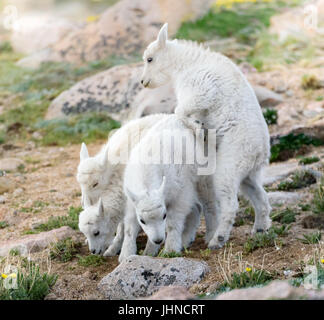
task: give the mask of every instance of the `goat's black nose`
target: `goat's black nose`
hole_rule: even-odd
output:
[[[95,254],[96,253],[96,249],[94,249],[90,251],[92,252],[90,253]]]
[[[158,245],[162,243],[163,240],[161,239],[153,241],[156,242],[154,243]]]

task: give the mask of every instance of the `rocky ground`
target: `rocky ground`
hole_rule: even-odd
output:
[[[98,258],[90,255],[84,237],[77,229],[77,215],[80,210],[80,189],[75,177],[79,159],[80,144],[60,143],[56,145],[43,143],[44,131],[35,129],[28,132],[20,132],[11,122],[10,132],[14,133],[0,145],[0,256],[6,256],[0,262],[0,273],[5,265],[18,263],[19,258],[18,251],[40,265],[42,272],[59,275],[56,283],[51,289],[46,299],[89,299],[122,298],[144,296],[154,292],[149,285],[144,292],[128,283],[124,283],[130,295],[121,297],[106,289],[120,284],[124,272],[129,273],[128,265],[115,270],[113,280],[106,276],[118,266],[118,257]],[[291,150],[281,150],[279,155],[265,172],[265,184],[273,209],[272,215],[274,227],[268,235],[252,238],[250,234],[255,213],[244,199],[240,199],[240,209],[229,241],[225,248],[211,252],[204,243],[204,224],[203,220],[194,244],[183,252],[182,257],[206,263],[198,266],[202,270],[195,281],[188,281],[193,277],[184,261],[174,269],[183,267],[184,278],[172,277],[171,271],[149,260],[138,277],[162,285],[185,285],[191,292],[175,291],[187,298],[203,297],[231,289],[267,284],[271,280],[290,280],[297,284],[304,278],[306,265],[318,265],[320,270],[324,269],[324,246],[321,238],[324,228],[324,186],[322,177],[324,172],[324,146],[319,143],[288,142]],[[246,46],[235,41],[225,43],[219,39],[211,40],[211,45],[215,44],[235,60],[240,57],[240,66],[257,92],[264,111],[270,108],[276,111],[277,122],[268,126],[273,144],[288,133],[305,134],[318,142],[324,140],[324,110],[323,45],[322,38],[311,35],[308,43],[311,52],[311,56],[304,55],[305,47],[299,42],[285,52],[288,57],[292,52],[299,58],[288,64],[274,57],[263,57],[264,68],[257,70],[258,65],[241,53]],[[144,90],[139,93],[130,81],[117,85],[119,92],[112,96],[110,91],[114,78],[109,70],[104,72],[109,89],[101,87],[91,96],[109,106],[122,104],[124,100],[118,100],[127,91],[130,95],[129,101],[144,104],[160,110],[166,102],[161,102],[161,96],[173,101],[172,93],[167,89],[157,94],[158,98],[154,103]],[[58,96],[49,109],[60,111],[70,93],[87,86],[81,83]],[[100,150],[105,135],[88,144],[89,153],[93,155]],[[289,291],[288,287],[277,287],[288,294],[277,298],[299,297],[306,292]],[[134,65],[121,67],[127,71],[117,80],[125,80],[131,74],[135,78]],[[7,92],[2,101],[15,103],[17,96]],[[142,234],[139,239],[139,250],[144,249],[146,238]],[[13,107],[6,104],[0,107],[0,114]],[[276,28],[280,15],[275,16],[272,28]],[[64,243],[61,251],[54,243]],[[94,84],[93,80],[86,78],[85,83]],[[102,91],[110,100],[102,100]],[[170,257],[164,257],[168,264],[172,264]],[[60,47],[65,41],[61,40],[55,48]],[[66,244],[63,239],[70,239],[70,245]],[[65,220],[56,220],[61,217],[70,217]],[[265,298],[277,296],[264,294]],[[97,80],[101,75],[93,75]],[[127,112],[127,117],[133,114]]]

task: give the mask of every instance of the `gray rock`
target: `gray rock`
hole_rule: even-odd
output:
[[[10,180],[7,176],[0,176],[0,194],[2,194],[6,192],[11,192],[15,187],[15,186],[14,182]]]
[[[272,107],[277,105],[283,102],[283,98],[278,94],[270,90],[265,87],[258,86],[254,86],[253,88],[260,104],[263,107]]]
[[[63,225],[63,227],[46,232],[38,233],[40,234],[27,235],[19,239],[4,241],[0,242],[0,256],[4,256],[8,255],[10,251],[14,249],[19,251],[20,255],[27,255],[30,253],[40,251],[44,249],[49,245],[54,242],[65,239],[74,235],[75,235],[75,231],[69,227]]]
[[[221,294],[216,297],[216,300],[270,300],[277,299],[298,300],[302,299],[313,300],[324,300],[324,290],[308,290],[301,286],[302,287],[297,288],[292,286],[286,281],[281,281],[277,280],[272,282],[266,286],[261,288],[257,288],[237,289]]]
[[[151,295],[162,287],[171,285],[176,286],[180,286],[188,288],[195,283],[200,282],[209,271],[209,267],[205,262],[182,258],[173,258],[169,259],[163,258],[154,258],[147,256],[139,256],[135,255],[130,257],[123,262],[112,272],[102,279],[98,286],[99,291],[108,299],[132,299],[142,297],[146,297]]]
[[[272,164],[265,169],[263,175],[263,184],[267,186],[280,181],[287,177],[288,176],[292,173],[298,170],[298,163],[296,162],[285,162],[287,163],[273,164]]]
[[[275,192],[267,192],[270,204],[271,205],[294,204],[303,199],[303,194],[302,194],[295,192],[284,192],[279,191]]]
[[[146,299],[148,300],[192,300],[196,297],[188,291],[185,287],[177,286],[166,286],[168,287],[163,287],[159,289],[156,293]]]
[[[14,171],[18,169],[19,167],[20,166],[24,164],[24,163],[21,159],[13,158],[2,158],[4,159],[0,159],[0,170],[7,171]]]

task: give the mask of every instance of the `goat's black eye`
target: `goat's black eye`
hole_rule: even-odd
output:
[[[94,236],[98,236],[100,233],[100,231],[98,231],[94,233]]]
[[[165,220],[167,215],[166,216],[166,212],[163,217],[163,220]]]
[[[98,182],[92,185],[94,186],[92,186],[94,189],[97,185],[98,187]]]
[[[140,219],[140,222],[145,225],[145,221],[142,219]]]
[[[153,59],[154,58],[150,57],[148,58],[147,59],[148,64],[149,63],[153,61]]]

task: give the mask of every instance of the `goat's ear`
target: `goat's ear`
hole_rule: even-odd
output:
[[[165,194],[164,193],[164,191],[166,183],[166,178],[167,177],[163,176],[161,185],[158,190],[158,193],[161,195]]]
[[[90,198],[86,195],[82,195],[83,204],[84,208],[86,208],[92,206],[92,204]]]
[[[102,155],[101,164],[103,167],[107,167],[108,159],[108,146],[106,146],[104,151]]]
[[[99,216],[104,216],[104,207],[103,202],[101,196],[99,199],[99,205],[98,210]]]
[[[165,23],[160,30],[157,38],[158,43],[160,48],[166,47],[165,46],[168,36],[168,23]]]
[[[126,187],[125,190],[126,195],[135,205],[139,200],[139,196],[134,193],[131,191]]]
[[[82,161],[90,157],[89,156],[88,150],[85,143],[83,142],[81,146],[80,155],[80,161]]]

